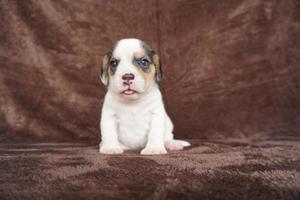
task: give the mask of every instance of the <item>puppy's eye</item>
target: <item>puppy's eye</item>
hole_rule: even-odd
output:
[[[150,63],[150,61],[145,58],[143,60],[142,58],[139,62],[140,66],[143,67],[148,67]]]
[[[116,68],[119,62],[118,60],[112,60],[110,61],[110,65],[114,70]]]

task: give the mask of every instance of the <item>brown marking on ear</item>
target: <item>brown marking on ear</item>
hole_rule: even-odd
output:
[[[155,54],[152,56],[152,60],[155,66],[155,78],[157,82],[161,81],[163,77],[163,73],[159,57],[157,54]]]
[[[109,75],[110,77],[109,70],[109,62],[111,58],[112,54],[112,51],[108,51],[110,52],[107,52],[103,58],[102,63],[100,78],[102,82],[105,86],[107,86],[109,82]]]

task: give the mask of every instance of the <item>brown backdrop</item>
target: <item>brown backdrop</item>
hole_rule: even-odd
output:
[[[167,109],[175,124],[175,135],[182,138],[260,138],[290,136],[299,136],[300,122],[300,2],[295,0],[229,0],[225,1],[213,0],[209,1],[203,0],[122,0],[91,0],[87,1],[55,0],[0,0],[0,7],[0,141],[86,141],[97,142],[99,138],[99,122],[101,105],[105,91],[99,80],[100,62],[104,53],[120,38],[136,37],[144,40],[157,50],[161,56],[165,73],[165,79],[161,85]]]

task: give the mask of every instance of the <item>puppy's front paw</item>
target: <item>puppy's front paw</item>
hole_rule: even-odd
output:
[[[100,153],[105,154],[121,154],[123,153],[123,149],[121,147],[115,146],[117,147],[113,146],[114,147],[108,146],[103,146],[101,147],[100,148]]]
[[[163,147],[148,147],[144,148],[141,152],[142,155],[156,155],[163,154],[167,154],[167,152],[165,148]]]

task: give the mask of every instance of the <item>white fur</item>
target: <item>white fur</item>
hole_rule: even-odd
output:
[[[103,104],[101,122],[101,129],[102,141],[100,144],[100,153],[109,154],[118,154],[127,149],[142,149],[141,154],[163,154],[167,153],[166,148],[173,150],[179,150],[186,146],[190,145],[188,142],[180,140],[174,140],[172,132],[173,130],[173,125],[164,108],[162,97],[157,84],[154,79],[145,90],[145,82],[143,78],[136,68],[131,63],[134,53],[141,49],[141,42],[136,39],[126,39],[120,41],[114,50],[113,55],[121,60],[113,79],[109,85]],[[140,93],[130,95],[119,94],[125,87],[121,78],[124,73],[131,73],[136,75],[131,87]]]

